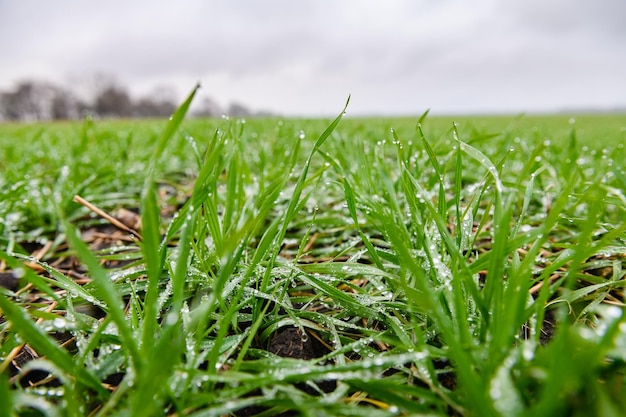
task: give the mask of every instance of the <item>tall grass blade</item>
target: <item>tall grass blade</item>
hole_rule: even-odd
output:
[[[0,294],[0,308],[5,316],[10,320],[13,325],[14,330],[36,350],[39,354],[44,355],[53,363],[59,367],[76,376],[78,382],[96,391],[102,398],[109,394],[102,386],[98,380],[80,364],[76,364],[69,353],[62,348],[37,326],[26,313],[24,310],[15,304],[4,295]]]
[[[130,359],[135,367],[140,368],[142,363],[141,356],[138,344],[128,323],[122,304],[122,300],[108,274],[78,235],[72,225],[66,222],[65,226],[66,234],[70,246],[88,269],[95,285],[98,289],[98,295],[104,301],[108,312],[116,326],[124,343],[124,348],[128,350]]]

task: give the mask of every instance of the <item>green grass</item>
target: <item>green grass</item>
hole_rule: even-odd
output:
[[[566,116],[480,117],[452,118],[362,119],[339,116],[333,120],[183,120],[192,94],[169,121],[86,121],[80,124],[0,125],[0,272],[17,277],[16,285],[0,289],[0,415],[132,416],[316,415],[620,416],[626,408],[626,319],[623,315],[626,247],[625,116],[577,116],[574,124]],[[73,200],[77,194],[112,216],[124,209],[140,209],[140,236],[114,230],[107,221]]]

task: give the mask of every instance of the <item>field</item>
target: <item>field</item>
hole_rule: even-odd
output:
[[[335,120],[257,119],[183,120],[191,95],[169,121],[110,121],[0,126],[0,416],[223,416],[324,415],[361,416],[622,416],[626,407],[626,318],[624,311],[626,240],[626,115],[546,116],[374,119],[352,118],[341,111]]]

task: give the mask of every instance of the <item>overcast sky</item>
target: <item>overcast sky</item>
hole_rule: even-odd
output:
[[[146,94],[157,86],[172,85],[181,98],[200,80],[203,92],[224,106],[235,100],[257,110],[264,109],[287,115],[330,115],[339,112],[349,94],[353,94],[348,114],[419,114],[430,107],[433,113],[535,112],[582,108],[626,108],[626,0],[382,0],[254,0],[130,0],[85,1],[77,0],[0,0],[0,89],[9,89],[20,79],[37,78],[68,84],[96,71],[113,75],[136,94]]]

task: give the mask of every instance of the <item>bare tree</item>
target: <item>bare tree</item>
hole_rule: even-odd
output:
[[[241,117],[250,116],[252,113],[247,107],[242,104],[234,102],[235,103],[231,103],[229,107],[227,112],[229,116],[236,117]]]
[[[99,115],[103,117],[130,117],[132,114],[132,103],[129,94],[124,88],[117,86],[110,86],[102,91],[96,96],[94,106],[94,111]]]
[[[166,117],[172,114],[175,110],[176,106],[173,102],[167,101],[159,101],[146,97],[137,101],[133,105],[132,115],[135,117]]]
[[[9,120],[31,121],[51,119],[50,106],[55,94],[55,89],[51,84],[43,82],[27,80],[19,82],[14,90],[2,93],[0,98],[4,112],[4,117]]]
[[[171,115],[176,109],[176,94],[174,89],[168,86],[163,85],[155,88],[152,91],[148,96],[144,97],[133,103],[133,117],[166,117]]]
[[[222,115],[223,111],[222,109],[216,101],[209,97],[205,96],[193,110],[192,115],[198,117],[218,117]]]
[[[132,99],[127,88],[117,82],[114,77],[105,73],[96,73],[89,76],[83,76],[73,81],[68,88],[43,81],[27,80],[17,83],[14,89],[7,91],[0,91],[0,120],[30,121],[60,119],[74,119],[89,115],[105,117],[167,117],[175,111],[177,100],[175,88],[164,85],[158,86],[148,95],[137,100]],[[211,97],[205,96],[193,105],[191,115],[205,117],[219,116],[225,112]],[[247,107],[239,103],[231,103],[226,113],[234,117],[249,116],[253,114]]]
[[[51,118],[55,120],[64,119],[75,119],[81,116],[81,104],[77,98],[69,91],[60,87],[55,87],[50,105],[50,112]]]

